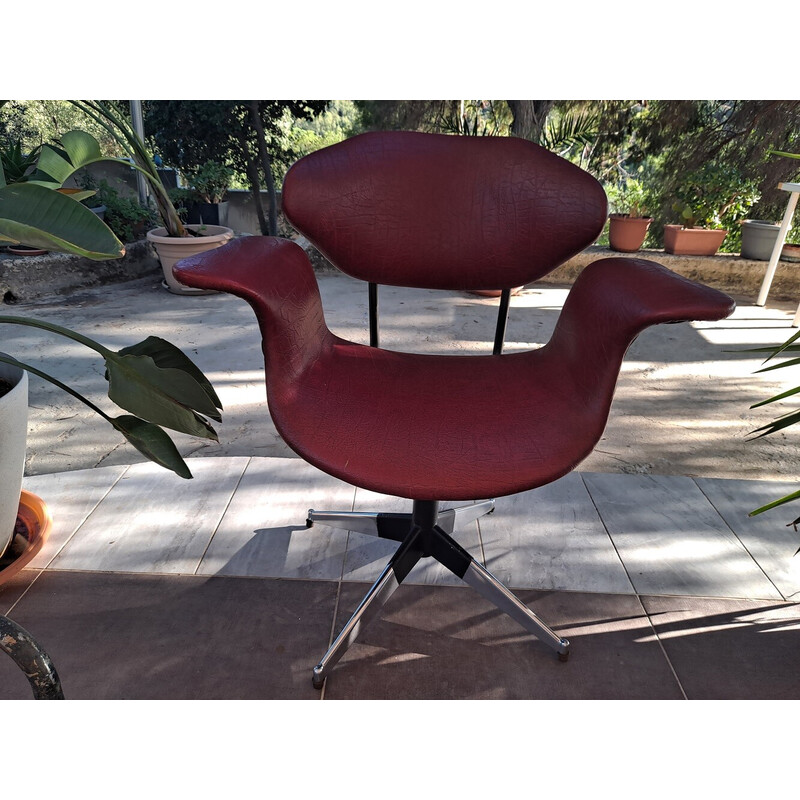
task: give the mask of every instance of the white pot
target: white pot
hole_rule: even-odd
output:
[[[12,540],[19,506],[26,450],[28,407],[28,376],[26,371],[8,364],[0,363],[0,378],[14,384],[14,388],[0,398],[0,556],[4,552]]]
[[[204,225],[187,225],[186,228],[197,231],[202,230],[202,236],[176,237],[169,237],[165,228],[157,228],[147,232],[147,239],[153,243],[162,266],[166,287],[173,293],[194,295],[212,293],[206,290],[199,290],[182,284],[175,279],[172,273],[172,268],[175,263],[183,258],[222,246],[232,239],[234,234],[232,229],[224,226]]]

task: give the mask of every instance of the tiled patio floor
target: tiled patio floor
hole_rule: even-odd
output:
[[[599,699],[800,698],[796,665],[800,652],[800,556],[794,558],[800,536],[784,524],[793,514],[783,508],[748,520],[747,511],[787,492],[787,483],[575,472],[548,487],[498,500],[496,511],[457,533],[458,540],[573,646],[567,664],[454,577],[431,565],[419,564],[334,670],[321,694],[311,687],[311,670],[380,571],[395,545],[363,535],[304,524],[307,508],[398,510],[397,500],[358,490],[327,476],[296,458],[191,458],[194,479],[186,482],[148,463],[27,477],[24,486],[47,501],[55,521],[48,543],[24,571],[0,590],[0,610],[29,630],[53,657],[67,698],[340,699],[398,698]],[[7,658],[0,660],[0,699],[30,697],[27,681]]]

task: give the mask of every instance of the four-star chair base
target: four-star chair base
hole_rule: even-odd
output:
[[[488,500],[471,505],[440,511],[438,501],[414,501],[411,514],[308,511],[307,527],[318,523],[377,536],[400,542],[400,546],[320,662],[313,670],[312,682],[315,689],[321,689],[328,674],[365,626],[378,614],[385,603],[421,558],[432,557],[443,565],[531,633],[556,651],[560,660],[567,661],[570,641],[560,637],[545,624],[512,593],[449,535],[457,525],[472,521],[494,510],[494,500]]]

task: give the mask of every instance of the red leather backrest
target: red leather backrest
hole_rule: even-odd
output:
[[[299,160],[287,173],[282,194],[283,211],[290,223],[342,271],[361,280],[382,284],[442,289],[503,289],[525,284],[546,274],[593,242],[600,235],[607,216],[607,201],[602,187],[592,176],[571,163],[526,140],[510,137],[475,137],[398,131],[365,133],[313,153]]]

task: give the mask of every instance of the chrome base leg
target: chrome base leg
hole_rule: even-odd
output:
[[[439,511],[437,525],[447,533],[451,533],[458,528],[466,525],[476,520],[485,515],[493,512],[495,508],[495,500],[491,499],[472,504]]]
[[[362,512],[317,511],[309,508],[307,516],[306,525],[309,529],[317,522],[332,527],[377,536],[378,532],[378,513]]]
[[[412,528],[412,513],[406,513],[320,511],[309,509],[306,522],[308,529],[317,523],[332,527],[395,540],[402,541]],[[460,526],[464,526],[493,511],[495,506],[495,500],[486,500],[472,504],[444,510],[438,512],[438,525],[449,534]]]
[[[393,564],[390,562],[364,598],[350,619],[319,663],[313,670],[312,681],[314,688],[321,689],[328,673],[338,661],[350,645],[354,642],[362,627],[367,625],[380,611],[382,607],[398,587],[399,583],[395,575]]]
[[[560,637],[542,621],[494,576],[472,557],[450,534],[455,526],[473,521],[494,509],[494,500],[486,500],[472,505],[441,511],[435,501],[415,501],[413,514],[381,514],[309,511],[309,523],[317,521],[400,541],[401,545],[318,665],[314,668],[312,680],[315,688],[321,689],[327,675],[358,635],[361,629],[378,614],[384,604],[421,558],[432,557],[451,571],[524,628],[556,651],[560,660],[566,661],[569,653],[569,641]]]
[[[569,653],[569,640],[560,637],[544,623],[503,584],[479,563],[473,560],[462,579],[479,593],[522,626],[526,630],[534,635],[557,652],[560,660],[566,661]]]

